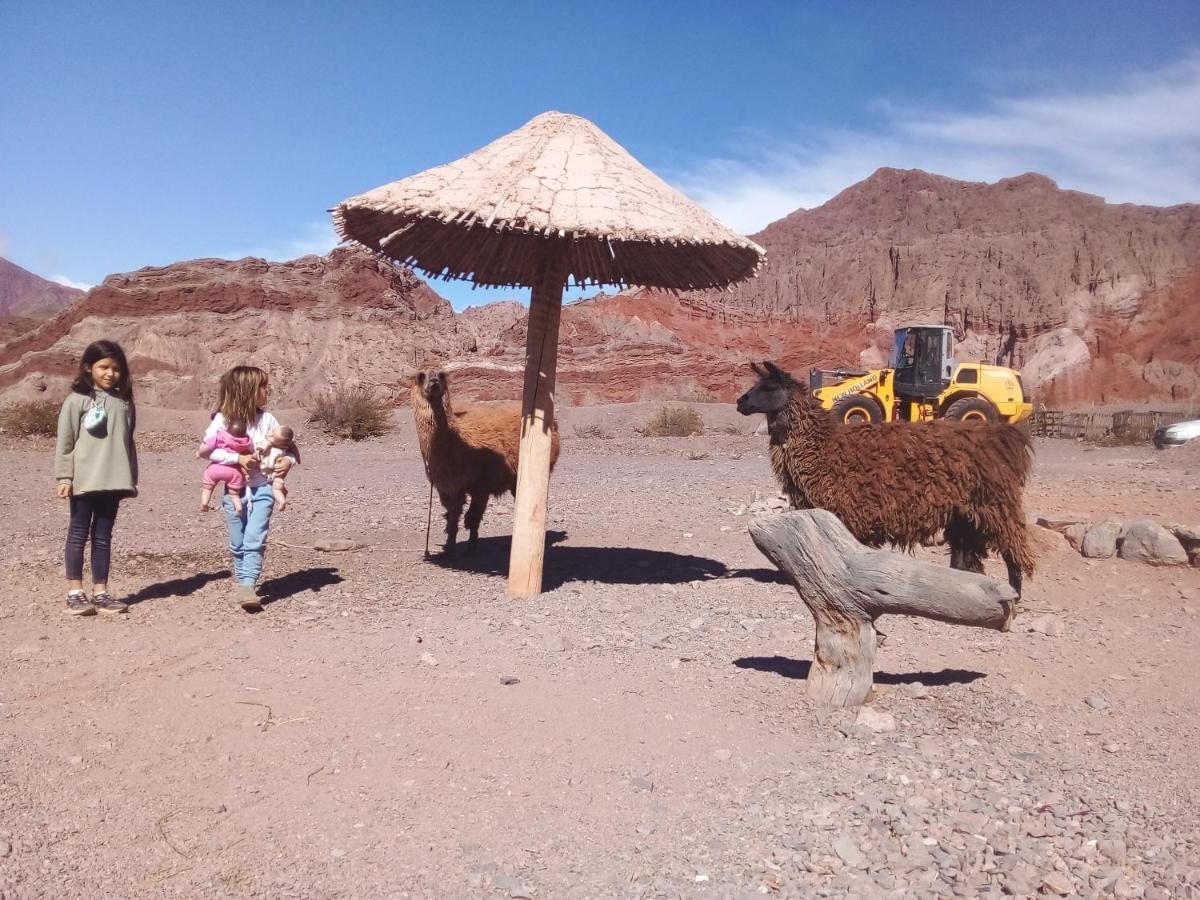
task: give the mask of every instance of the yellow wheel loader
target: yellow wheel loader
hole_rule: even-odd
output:
[[[953,330],[946,326],[915,325],[897,329],[891,367],[872,371],[810,370],[810,392],[843,423],[894,421],[921,421],[943,418],[974,422],[1020,422],[1033,411],[1018,372],[1010,368],[978,362],[958,362],[953,358],[954,342]]]

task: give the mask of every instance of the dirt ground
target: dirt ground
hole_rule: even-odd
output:
[[[638,405],[563,410],[564,451],[554,478],[545,595],[520,602],[504,596],[511,500],[492,504],[478,557],[449,564],[422,559],[428,492],[409,420],[388,437],[357,444],[310,441],[291,483],[293,507],[275,518],[260,615],[233,607],[220,513],[196,513],[200,466],[190,455],[204,415],[142,410],[142,495],[121,507],[112,588],[132,603],[128,616],[75,619],[64,614],[61,557],[67,514],[51,493],[49,442],[10,441],[0,449],[13,478],[2,502],[6,534],[0,578],[0,897],[451,897],[1034,896],[1200,897],[1200,690],[1195,679],[1200,622],[1200,569],[1159,569],[1118,560],[1086,561],[1048,531],[1022,616],[1008,635],[904,619],[883,620],[872,717],[815,708],[803,691],[814,630],[805,606],[749,541],[747,503],[775,492],[762,438],[728,406],[704,406],[706,436],[655,440],[635,435],[654,408]],[[1098,449],[1041,441],[1027,504],[1030,514],[1074,511],[1199,524],[1200,465],[1146,448]],[[322,538],[350,538],[366,548],[333,554],[306,549]]]

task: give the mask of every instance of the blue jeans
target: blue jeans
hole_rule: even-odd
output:
[[[274,498],[271,485],[267,483],[257,487],[249,487],[242,493],[243,509],[241,516],[235,513],[231,498],[226,494],[223,501],[233,563],[233,575],[240,584],[253,587],[261,576],[270,521],[273,510]]]

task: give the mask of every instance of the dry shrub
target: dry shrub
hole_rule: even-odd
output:
[[[600,424],[592,424],[590,425],[575,425],[573,431],[575,437],[608,440],[613,438],[613,434],[605,429]]]
[[[694,434],[703,434],[704,428],[702,419],[698,412],[691,407],[682,406],[678,407],[665,407],[648,423],[645,433],[649,437],[684,437]]]
[[[37,400],[14,403],[0,410],[0,427],[8,432],[23,436],[44,435],[54,436],[57,432],[57,423],[61,405],[52,400]]]
[[[327,433],[357,441],[387,433],[392,427],[389,407],[368,388],[360,387],[341,387],[317,396],[312,402],[308,421]]]

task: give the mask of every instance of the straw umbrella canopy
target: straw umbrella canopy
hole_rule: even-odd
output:
[[[559,315],[563,288],[570,278],[577,284],[635,285],[681,291],[720,287],[755,276],[765,258],[765,250],[727,227],[653,174],[588,119],[550,111],[466,157],[341,201],[331,212],[339,235],[433,277],[465,279],[482,286],[530,286],[532,291],[527,340],[520,461],[509,578],[509,594],[531,597],[541,591]]]

